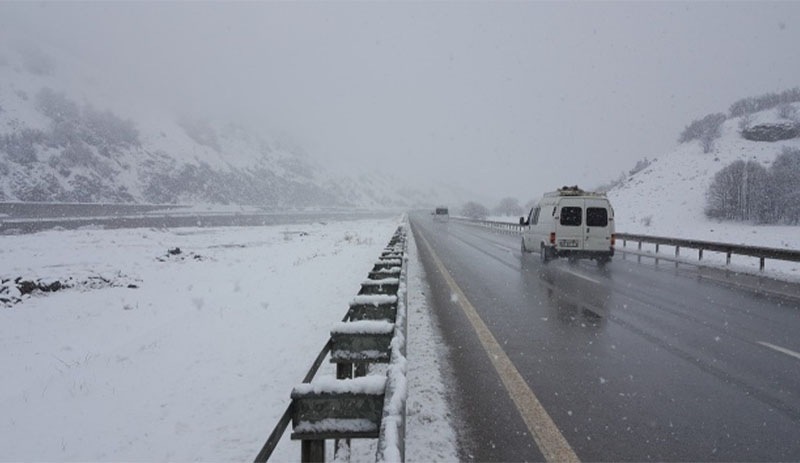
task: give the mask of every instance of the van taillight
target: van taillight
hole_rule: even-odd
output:
[[[556,241],[556,234],[553,232],[551,232],[549,238],[550,244],[554,245]]]
[[[611,246],[615,246],[615,241],[616,237],[615,234],[611,234]]]

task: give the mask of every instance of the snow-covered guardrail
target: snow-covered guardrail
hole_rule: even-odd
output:
[[[351,438],[378,438],[376,461],[405,461],[405,414],[407,393],[406,370],[407,293],[406,228],[402,224],[395,233],[361,286],[361,290],[351,303],[343,320],[332,327],[331,336],[301,384],[291,391],[291,402],[256,458],[256,462],[267,461],[290,423],[293,428],[291,439],[301,441],[301,461],[325,461],[325,440],[335,439],[335,452],[349,445]],[[327,356],[336,366],[336,377],[312,380]],[[368,375],[369,365],[388,362],[386,374]]]
[[[720,252],[726,254],[726,265],[730,265],[732,255],[738,255],[754,257],[759,259],[759,270],[764,271],[766,259],[800,262],[800,251],[796,250],[740,245],[728,243],[706,241],[627,233],[616,233],[616,247],[617,252],[637,254],[640,261],[642,256],[656,259],[673,260],[678,264],[681,248],[698,250],[698,261],[702,261],[704,251]],[[486,227],[502,232],[514,234],[520,234],[524,228],[522,225],[511,223],[453,217],[452,220],[476,226]],[[674,247],[675,259],[659,253],[659,249],[661,245]],[[647,253],[642,251],[642,243],[655,244],[655,253]],[[627,247],[628,241],[639,243],[636,250],[631,250]]]

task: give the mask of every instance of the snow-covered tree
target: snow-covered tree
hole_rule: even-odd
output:
[[[721,136],[721,127],[727,118],[725,114],[720,113],[709,114],[702,118],[694,121],[688,125],[680,135],[678,141],[682,143],[688,142],[694,140],[700,140],[704,153],[709,153],[713,149],[714,141]]]
[[[518,216],[522,215],[522,208],[516,198],[508,197],[502,199],[494,209],[493,212],[498,215],[513,216]]]
[[[778,106],[777,110],[778,116],[782,118],[791,120],[796,121],[798,117],[798,113],[797,109],[793,104],[789,103],[783,103]]]
[[[471,201],[464,204],[461,211],[462,215],[469,218],[481,220],[486,218],[489,212],[486,207],[476,202]]]
[[[715,175],[707,194],[707,200],[706,215],[713,218],[748,221],[767,222],[771,220],[770,187],[769,175],[766,169],[760,164],[754,161],[746,161],[739,160],[724,168]]]
[[[800,149],[784,148],[783,152],[777,156],[770,169],[773,215],[776,220],[791,224],[800,224]]]
[[[769,93],[754,97],[743,98],[733,103],[729,109],[729,113],[730,117],[739,117],[747,114],[751,114],[773,108],[782,104],[800,102],[800,86],[794,88],[785,90],[779,93]]]

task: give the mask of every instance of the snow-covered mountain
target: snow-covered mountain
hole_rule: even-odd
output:
[[[28,47],[4,47],[0,44],[0,201],[114,202],[259,205],[272,208],[333,207],[387,208],[429,207],[443,201],[457,202],[459,191],[440,186],[429,188],[412,187],[403,179],[375,173],[364,173],[343,178],[333,176],[298,148],[245,126],[197,117],[178,115],[153,103],[109,87],[100,74],[57,51]]]
[[[700,141],[692,141],[681,144],[672,152],[659,156],[646,167],[627,178],[607,193],[615,208],[616,226],[618,231],[728,242],[775,247],[800,249],[800,226],[760,225],[748,223],[712,220],[705,216],[706,194],[716,173],[737,160],[756,161],[768,168],[784,148],[800,149],[800,138],[771,142],[748,140],[742,137],[741,127],[768,124],[778,126],[793,122],[781,117],[778,107],[751,114],[748,120],[742,122],[742,117],[729,118],[722,124],[720,137],[715,139],[711,151],[705,154]],[[795,108],[800,109],[800,103],[794,103]]]

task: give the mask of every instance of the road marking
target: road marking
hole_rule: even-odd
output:
[[[764,342],[758,341],[758,344],[793,357],[800,359],[800,353],[795,352],[789,349],[784,348],[779,346]]]
[[[564,269],[563,272],[568,273],[580,278],[584,279],[597,284],[601,284],[601,282],[592,278],[583,275],[576,272],[572,270]]]
[[[471,323],[482,345],[540,450],[547,462],[579,462],[578,457],[556,425],[539,401],[479,315],[433,250],[425,237],[420,234],[422,241],[433,259],[435,264],[456,297],[451,298],[451,302],[458,304]]]
[[[515,250],[513,249],[508,247],[497,243],[492,243],[494,242],[490,243],[490,244],[497,248],[501,249],[508,252],[512,252]]]

